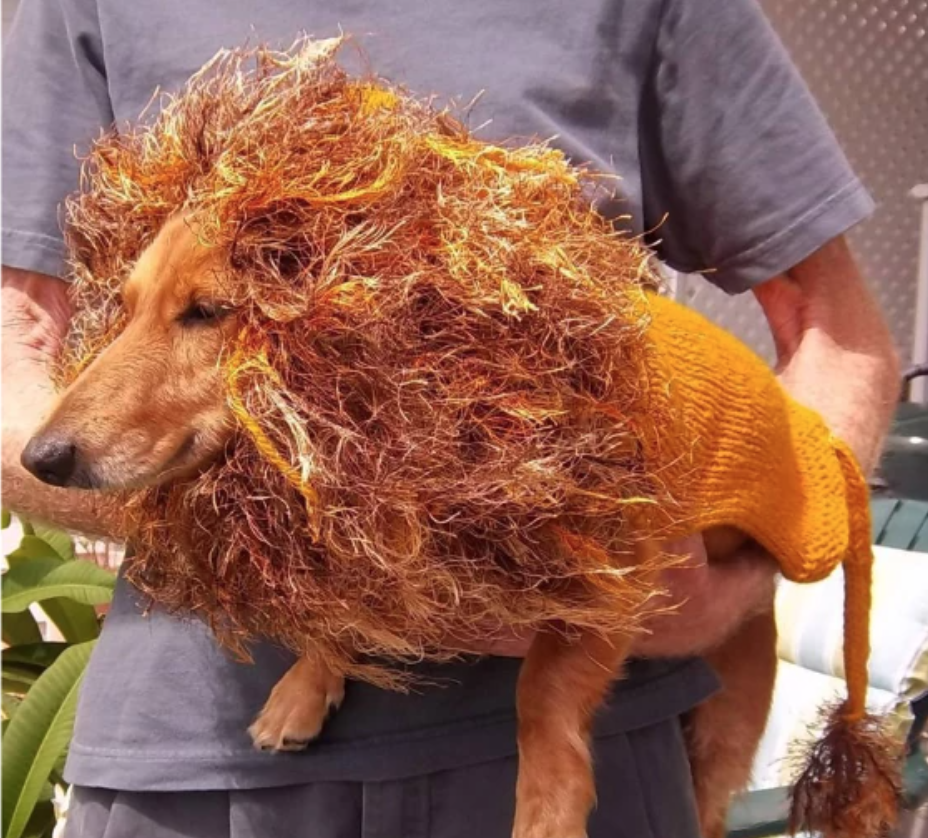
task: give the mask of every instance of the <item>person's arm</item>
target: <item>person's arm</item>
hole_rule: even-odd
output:
[[[2,348],[3,352],[2,469],[3,503],[25,515],[70,528],[97,533],[106,528],[98,513],[99,497],[50,488],[32,478],[20,467],[19,457],[26,440],[51,407],[54,396],[49,376],[49,361],[67,328],[69,313],[65,283],[56,278],[66,270],[64,241],[58,212],[64,198],[79,186],[80,157],[99,133],[115,123],[96,0],[30,0],[19,4],[3,45],[3,87],[2,159],[4,194],[2,210]]]
[[[795,399],[820,412],[836,435],[848,443],[857,456],[865,473],[870,473],[877,464],[882,443],[900,396],[900,363],[888,328],[843,237],[838,237],[786,273],[753,289],[774,334],[780,379]]]
[[[849,443],[867,472],[874,467],[899,395],[900,367],[889,330],[843,237],[838,237],[785,273],[753,289],[768,320],[777,348],[779,378],[794,398],[820,413],[837,436]],[[776,565],[764,552],[753,546],[730,560],[708,564],[698,541],[689,543],[691,559],[683,569],[667,571],[665,581],[671,592],[670,601],[679,607],[671,614],[654,618],[649,626],[652,633],[635,645],[634,654],[653,657],[696,655],[719,644],[748,616],[772,605]]]
[[[50,376],[50,366],[68,327],[70,312],[66,283],[51,276],[2,266],[2,418],[2,499],[4,507],[31,519],[40,520],[69,529],[90,534],[105,535],[111,531],[100,496],[94,493],[57,489],[40,482],[25,471],[19,461],[22,450],[31,435],[52,406],[55,396]]]

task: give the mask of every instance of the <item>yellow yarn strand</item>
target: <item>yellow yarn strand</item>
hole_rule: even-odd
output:
[[[239,423],[253,441],[258,452],[265,460],[281,473],[284,477],[303,497],[310,520],[310,528],[314,539],[318,538],[320,530],[320,511],[318,494],[313,486],[304,479],[299,469],[284,456],[245,406],[239,379],[244,373],[254,371],[266,376],[278,385],[282,384],[276,371],[269,362],[264,349],[248,357],[242,349],[238,349],[231,357],[227,365],[226,374],[229,406]]]

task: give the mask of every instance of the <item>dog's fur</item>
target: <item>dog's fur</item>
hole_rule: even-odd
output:
[[[126,329],[64,393],[58,407],[29,444],[34,452],[55,443],[74,446],[76,465],[67,485],[108,490],[156,485],[190,474],[219,456],[235,426],[227,405],[219,364],[222,349],[234,329],[235,318],[223,306],[218,253],[201,245],[183,217],[170,220],[138,262],[123,291],[129,319]],[[589,743],[591,721],[613,681],[619,676],[631,642],[630,637],[600,638],[587,633],[571,640],[542,626],[524,663],[518,689],[520,767],[514,835],[518,838],[579,838],[585,834],[587,817],[595,798]],[[692,712],[685,728],[704,838],[723,837],[729,797],[747,783],[752,759],[766,721],[775,677],[775,628],[771,609],[749,620],[719,648],[707,655],[723,681],[724,690]],[[318,734],[330,709],[341,702],[344,683],[318,660],[303,656],[276,686],[250,731],[257,746],[278,750],[300,749]],[[745,541],[735,532],[706,533],[710,561],[724,561]],[[644,554],[657,548],[647,541],[636,549]]]

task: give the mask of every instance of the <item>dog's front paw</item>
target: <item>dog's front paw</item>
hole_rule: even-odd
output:
[[[248,731],[255,746],[261,750],[274,751],[299,751],[305,749],[311,741],[318,736],[329,713],[340,706],[344,695],[344,678],[332,673],[322,663],[302,657],[275,686],[266,704]]]

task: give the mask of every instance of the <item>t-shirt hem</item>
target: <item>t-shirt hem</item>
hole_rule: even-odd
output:
[[[65,275],[65,246],[63,241],[44,234],[4,228],[2,232],[2,255],[2,264],[9,267],[31,271],[56,277]]]
[[[267,788],[315,782],[381,782],[398,780],[503,759],[517,754],[515,713],[508,711],[420,730],[344,742],[319,743],[302,754],[266,754],[248,749],[212,754],[186,754],[181,751],[150,753],[127,750],[103,749],[72,743],[64,778],[74,785],[128,791],[189,791]],[[683,660],[679,666],[634,688],[605,709],[595,721],[594,737],[605,738],[645,727],[682,715],[712,695],[720,687],[716,674],[703,660]],[[685,689],[673,687],[684,680]]]

